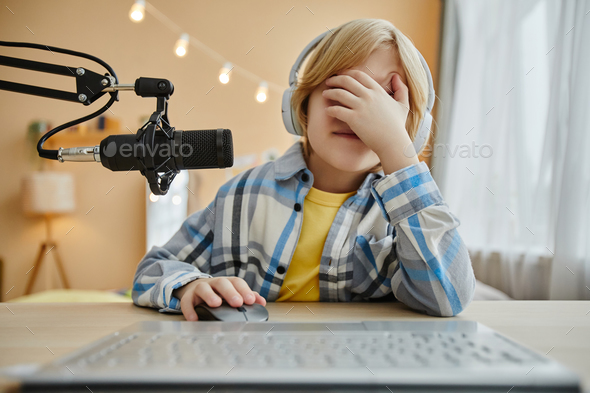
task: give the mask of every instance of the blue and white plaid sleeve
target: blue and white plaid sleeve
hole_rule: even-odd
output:
[[[398,263],[393,270],[391,278],[391,288],[397,299],[412,308],[434,316],[453,316],[458,314],[472,301],[475,288],[475,278],[467,249],[457,230],[460,222],[450,211],[443,198],[425,163],[421,162],[397,171],[386,176],[373,184],[372,192],[386,220],[395,226],[396,237],[394,245]]]
[[[180,300],[172,295],[172,291],[198,278],[213,277],[205,271],[200,270],[197,266],[209,266],[213,241],[213,231],[214,221],[212,209],[214,204],[191,215],[185,220],[180,228],[165,245],[161,247],[155,246],[144,256],[138,265],[133,282],[132,297],[134,303],[139,306],[156,308],[161,312],[181,313]]]

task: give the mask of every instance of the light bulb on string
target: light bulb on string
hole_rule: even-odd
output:
[[[129,16],[131,20],[132,21],[137,23],[144,19],[145,13],[145,0],[136,0],[134,4],[132,6],[129,13]]]
[[[150,193],[149,198],[151,202],[157,202],[159,200],[159,196],[152,193]]]
[[[233,65],[229,62],[226,62],[222,68],[221,69],[219,75],[219,79],[221,83],[226,84],[229,82],[229,72],[233,69]]]
[[[136,23],[140,22],[145,18],[146,4],[146,0],[135,0],[129,12],[129,16],[132,21]],[[188,51],[189,35],[184,32],[176,42],[174,49],[175,55],[179,57],[185,57]],[[231,62],[227,61],[220,70],[219,75],[219,79],[222,84],[228,84],[230,79],[229,73],[233,70],[234,66]],[[268,83],[264,81],[261,81],[256,91],[255,99],[259,102],[262,103],[266,101],[268,97]],[[214,53],[218,58],[222,56],[209,47],[199,44],[213,54]],[[181,31],[179,26],[168,20],[173,26],[172,31]],[[150,3],[150,13],[156,10],[158,14],[162,14]],[[154,203],[158,198],[158,196],[154,195],[149,197]],[[210,54],[211,58],[215,58],[216,57]]]
[[[182,57],[186,55],[188,48],[189,35],[185,33],[183,33],[180,38],[176,43],[175,48],[175,54],[180,57]]]
[[[266,101],[268,94],[268,84],[264,81],[260,82],[260,83],[256,93],[256,99],[257,101],[262,103],[262,102]]]

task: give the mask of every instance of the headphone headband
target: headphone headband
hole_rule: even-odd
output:
[[[297,81],[297,77],[298,71],[303,62],[308,55],[326,35],[328,31],[323,33],[318,36],[307,45],[300,54],[291,69],[289,76],[289,86],[292,88]]]

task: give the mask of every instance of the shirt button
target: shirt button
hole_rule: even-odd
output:
[[[309,181],[309,175],[305,173],[301,176],[302,181],[305,182]]]
[[[283,274],[285,273],[285,268],[283,266],[279,266],[276,271],[278,272],[276,273]]]
[[[298,203],[297,202],[294,206],[294,210],[297,212],[301,211],[301,205]]]

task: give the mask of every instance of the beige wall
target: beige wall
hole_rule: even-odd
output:
[[[132,83],[138,76],[163,77],[171,80],[176,87],[169,106],[170,121],[178,129],[199,129],[225,127],[232,130],[235,155],[258,153],[275,146],[282,154],[294,140],[285,130],[280,115],[281,95],[271,89],[267,103],[259,104],[254,99],[255,83],[235,73],[229,85],[223,85],[216,79],[221,65],[192,46],[184,59],[174,56],[172,48],[178,36],[149,14],[141,24],[129,21],[128,14],[132,1],[51,1],[9,0],[0,8],[0,36],[3,40],[33,42],[87,52],[104,60],[113,67],[122,83]],[[271,82],[286,88],[289,68],[305,45],[328,27],[333,27],[350,20],[364,17],[388,19],[410,37],[430,65],[436,85],[441,4],[439,0],[327,1],[173,1],[151,0],[152,4],[187,32],[238,65]],[[95,163],[67,163],[47,162],[48,169],[73,172],[75,176],[77,203],[76,213],[54,220],[54,232],[70,283],[73,288],[100,289],[130,287],[135,267],[145,252],[145,179],[138,173],[113,173]],[[4,260],[1,299],[8,300],[23,294],[28,275],[45,234],[42,220],[24,217],[20,204],[20,186],[22,177],[34,169],[25,140],[26,127],[32,119],[47,119],[58,125],[98,109],[105,98],[88,108],[78,104],[0,91],[0,109],[2,116],[0,159],[3,176],[0,192],[0,258]],[[189,214],[205,206],[225,179],[224,170],[191,171],[190,187],[196,195],[189,194]],[[112,110],[124,125],[134,130],[139,126],[139,118],[155,110],[155,100],[138,98],[134,93],[122,93]],[[1,67],[2,79],[68,90],[75,89],[73,79]],[[100,66],[80,59],[29,49],[0,48],[0,54],[73,66],[84,66],[96,72],[104,72]],[[41,268],[34,292],[58,286],[59,282]],[[50,257],[45,263],[54,266]]]

